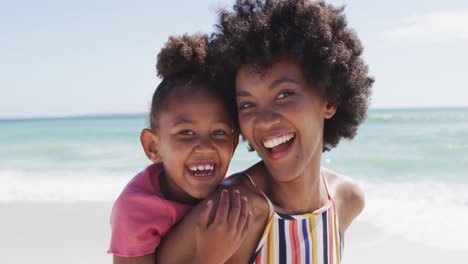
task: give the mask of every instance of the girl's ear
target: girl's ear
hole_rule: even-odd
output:
[[[326,119],[329,119],[333,117],[336,112],[337,108],[336,109],[336,104],[327,103],[327,106],[326,104],[324,115]]]
[[[149,129],[143,129],[141,133],[140,138],[141,144],[145,153],[149,160],[150,160],[155,163],[157,163],[161,162],[161,157],[159,153],[158,154],[159,140],[157,134],[153,131]]]

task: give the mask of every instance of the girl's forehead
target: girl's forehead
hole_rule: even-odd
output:
[[[177,107],[183,107],[184,104],[191,103],[197,103],[214,102],[219,104],[223,104],[222,99],[217,96],[212,92],[211,92],[206,89],[182,89],[178,91],[174,91],[168,98],[168,103],[176,106]]]
[[[161,112],[161,116],[169,116],[170,118],[174,118],[179,116],[190,119],[205,119],[209,117],[215,117],[215,119],[230,119],[228,109],[221,100],[214,96],[206,95],[198,93],[191,96],[184,96],[182,97],[172,96],[169,99],[168,106],[166,110]]]

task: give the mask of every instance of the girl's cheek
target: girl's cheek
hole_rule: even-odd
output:
[[[173,141],[173,146],[176,148],[186,148],[192,145],[193,145],[193,140],[177,140]]]

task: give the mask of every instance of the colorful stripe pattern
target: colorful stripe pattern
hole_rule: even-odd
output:
[[[250,262],[252,264],[337,264],[341,262],[342,250],[342,242],[340,233],[335,205],[329,194],[329,201],[327,205],[313,212],[300,215],[287,215],[278,213],[273,210],[273,205],[261,190],[255,184],[251,179],[252,182],[265,197],[270,205],[270,217],[268,221],[262,238]]]

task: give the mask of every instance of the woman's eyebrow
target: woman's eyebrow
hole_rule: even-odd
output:
[[[273,82],[269,87],[270,90],[272,90],[276,88],[278,86],[284,83],[290,83],[299,84],[299,82],[292,78],[288,77],[281,77]],[[236,92],[236,97],[245,97],[250,96],[252,95],[248,92],[244,90],[241,90]]]
[[[299,82],[289,77],[285,77],[287,76],[283,77],[282,77],[274,81],[270,86],[270,90],[274,89],[275,88],[285,82],[290,83],[299,84]]]
[[[244,97],[251,96],[251,94],[249,92],[241,90],[242,91],[237,91],[236,93],[236,97]]]

